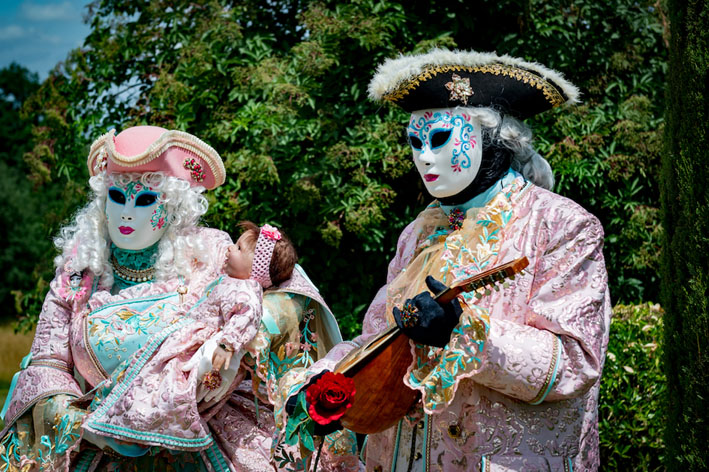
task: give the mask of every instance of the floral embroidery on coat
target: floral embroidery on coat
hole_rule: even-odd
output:
[[[443,236],[440,229],[433,233],[434,239],[423,231],[418,239],[431,242],[419,246],[418,253],[405,271],[391,283],[388,293],[398,300],[412,297],[415,291],[421,289],[420,282],[431,272],[439,274],[437,278],[450,286],[454,285],[499,263],[498,258],[500,233],[513,217],[512,200],[524,187],[520,182],[513,182],[505,191],[500,193],[476,214],[472,211],[461,227]],[[452,333],[448,345],[443,348],[416,345],[411,349],[415,359],[409,370],[405,383],[414,389],[421,391],[424,410],[429,414],[448,405],[453,399],[459,380],[470,375],[480,366],[489,327],[489,316],[486,310],[475,305],[474,301],[481,295],[474,292],[464,294],[464,309],[458,324]],[[433,219],[444,217],[443,213],[436,205],[427,209]],[[415,287],[401,294],[402,287]]]

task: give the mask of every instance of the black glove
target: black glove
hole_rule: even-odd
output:
[[[452,331],[458,323],[462,310],[459,301],[455,299],[443,305],[436,302],[429,292],[423,292],[405,301],[403,310],[393,307],[393,313],[397,326],[411,339],[416,343],[438,347],[444,347],[448,343]],[[425,280],[427,286],[432,293],[437,294],[448,288],[447,286],[428,275]]]
[[[289,416],[293,414],[297,403],[299,394],[306,391],[308,387],[314,383],[327,372],[330,372],[328,370],[324,370],[311,378],[309,382],[300,389],[298,393],[291,396],[287,399],[285,407],[286,412]],[[343,429],[343,427],[339,420],[338,421],[334,421],[326,425],[321,425],[314,421],[314,429],[313,434],[317,436],[326,436],[336,431]],[[309,409],[309,405],[306,400],[306,404]]]

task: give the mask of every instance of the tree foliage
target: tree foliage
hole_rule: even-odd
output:
[[[48,123],[39,120],[36,115],[23,113],[22,106],[35,99],[39,84],[37,77],[16,63],[0,70],[0,139],[3,144],[0,154],[0,187],[3,191],[0,201],[0,239],[3,243],[3,250],[0,254],[0,271],[2,275],[0,286],[0,303],[4,308],[4,314],[28,311],[36,315],[46,289],[47,272],[52,273],[52,259],[54,255],[52,236],[61,220],[77,203],[71,199],[61,199],[63,183],[45,184],[39,192],[40,181],[49,182],[50,172],[44,161],[27,161],[23,158],[36,142],[32,138],[33,129],[39,130]],[[37,146],[36,151],[51,163],[52,148]]]
[[[709,238],[709,187],[709,165],[706,158],[709,137],[706,124],[709,117],[709,35],[706,28],[709,17],[709,5],[701,1],[678,2],[673,0],[670,4],[672,35],[668,89],[667,123],[661,179],[664,234],[662,266],[662,301],[666,309],[665,350],[665,368],[668,384],[665,464],[670,471],[709,470],[709,450],[706,446],[709,434],[706,409],[709,396],[709,361],[706,354],[706,340],[709,336],[709,310],[707,294],[709,290]]]
[[[647,1],[489,0],[478,2],[408,2],[389,0],[321,1],[241,1],[103,0],[92,3],[87,14],[92,29],[84,44],[61,64],[23,109],[39,123],[33,130],[34,148],[27,156],[32,179],[39,184],[59,182],[79,188],[86,179],[84,164],[88,143],[111,127],[150,124],[190,131],[220,151],[228,171],[227,183],[211,194],[207,224],[231,231],[242,218],[282,225],[294,240],[304,265],[338,315],[346,337],[356,333],[364,310],[383,281],[399,232],[428,201],[404,140],[405,113],[369,102],[366,87],[376,65],[397,54],[443,46],[512,54],[558,69],[582,89],[584,104],[576,109],[551,112],[532,121],[538,148],[555,167],[558,191],[573,198],[602,219],[607,233],[606,251],[613,299],[629,302],[651,297],[657,288],[658,231],[657,175],[665,62],[664,15],[658,5]]]

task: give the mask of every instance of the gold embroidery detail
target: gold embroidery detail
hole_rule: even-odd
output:
[[[562,105],[566,101],[556,87],[555,87],[542,77],[527,70],[503,64],[491,64],[480,66],[465,66],[459,65],[437,66],[428,67],[424,70],[416,77],[405,82],[391,92],[384,95],[383,100],[390,101],[394,103],[401,100],[420,85],[425,82],[440,74],[453,71],[466,71],[470,73],[478,72],[504,76],[509,77],[530,85],[542,92],[549,103],[554,107]]]
[[[94,351],[94,348],[92,344],[89,336],[88,327],[89,321],[87,316],[82,319],[83,331],[83,338],[84,346],[95,369],[95,372],[99,374],[103,379],[108,379],[108,374],[99,361]]]
[[[547,373],[543,384],[537,395],[535,397],[530,403],[530,404],[534,405],[541,402],[544,397],[550,382],[557,363],[558,358],[560,349],[558,336],[555,335],[554,338],[553,353]]]
[[[427,422],[426,442],[425,446],[426,456],[425,470],[431,470],[431,452],[432,434],[432,430],[433,420],[431,419],[431,415],[426,414]]]
[[[72,374],[73,370],[69,369],[65,362],[61,361],[44,360],[40,359],[38,360],[34,360],[30,362],[29,366],[41,366],[55,368],[62,371]]]

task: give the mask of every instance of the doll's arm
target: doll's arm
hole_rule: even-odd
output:
[[[206,300],[191,310],[191,316],[196,318],[219,315],[224,322],[223,328],[207,341],[182,369],[186,371],[198,366],[198,372],[217,371],[222,379],[219,386],[207,393],[202,383],[198,390],[198,400],[210,401],[223,395],[227,391],[238,372],[241,359],[244,353],[244,345],[253,339],[257,332],[261,321],[262,311],[262,295],[261,286],[255,281],[226,278],[211,291]]]
[[[225,351],[237,352],[256,335],[261,321],[262,313],[262,289],[258,282],[250,280],[227,279],[216,288],[220,312],[224,318],[225,324],[217,338],[218,347]]]

